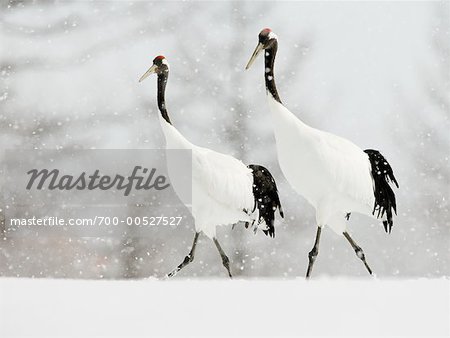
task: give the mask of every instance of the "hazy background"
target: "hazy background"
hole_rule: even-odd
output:
[[[245,277],[291,277],[304,275],[315,234],[314,212],[304,199],[292,191],[279,170],[264,88],[262,58],[247,72],[244,67],[257,43],[257,35],[262,28],[271,27],[279,37],[279,49],[275,72],[281,98],[291,111],[310,125],[348,138],[361,147],[379,149],[391,163],[400,185],[397,195],[399,212],[391,235],[386,235],[380,222],[352,214],[348,231],[365,251],[368,262],[378,276],[431,277],[450,275],[449,157],[450,141],[450,7],[448,2],[344,2],[280,2],[204,2],[184,3],[96,1],[92,2],[2,1],[0,5],[0,149],[131,149],[162,148],[164,143],[157,117],[155,77],[138,84],[138,79],[158,54],[166,55],[171,67],[167,96],[167,103],[173,124],[194,143],[234,155],[247,163],[259,163],[269,168],[277,180],[287,218],[277,226],[275,239],[266,238],[262,233],[256,235],[240,226],[219,228],[218,237],[231,260],[233,274]],[[192,225],[176,229],[159,227],[152,238],[10,238],[3,235],[0,239],[0,276],[83,278],[130,278],[161,277],[182,261],[192,243],[193,229]],[[367,272],[345,240],[328,229],[323,234],[314,275],[366,276]],[[179,276],[227,276],[213,242],[201,236],[195,261]],[[0,226],[4,229],[4,202],[0,202]]]

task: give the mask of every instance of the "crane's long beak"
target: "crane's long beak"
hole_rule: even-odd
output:
[[[264,45],[262,43],[258,43],[258,44],[255,49],[252,55],[245,68],[247,71],[253,63],[254,61],[262,50],[264,50]]]
[[[141,82],[150,75],[156,72],[157,67],[154,63],[141,77],[139,80],[139,82]]]

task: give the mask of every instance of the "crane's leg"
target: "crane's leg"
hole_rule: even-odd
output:
[[[166,276],[169,278],[175,276],[179,271],[194,260],[195,249],[196,247],[198,238],[200,233],[198,232],[196,232],[194,237],[194,241],[193,242],[192,247],[188,255],[187,255],[182,263],[178,265],[176,269],[175,269]]]
[[[310,275],[312,271],[313,266],[319,251],[319,245],[321,233],[321,228],[319,225],[317,229],[316,237],[314,245],[312,249],[309,253],[308,255],[309,259],[308,270],[307,268],[306,278],[310,278]]]
[[[221,256],[223,265],[227,270],[229,277],[232,278],[232,275],[230,271],[229,260],[229,259],[221,247],[217,239],[214,236],[213,240]]]
[[[345,231],[346,232],[343,232],[344,237],[348,240],[352,247],[354,249],[357,256],[359,258],[362,260],[369,273],[372,275],[372,271],[367,262],[366,263],[365,255],[361,247],[358,246],[355,241],[351,238],[349,234]]]

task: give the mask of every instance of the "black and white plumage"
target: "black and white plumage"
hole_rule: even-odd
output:
[[[222,258],[222,262],[231,277],[228,258],[222,249],[216,237],[216,226],[227,225],[245,222],[273,237],[275,233],[274,226],[275,212],[278,208],[282,216],[282,211],[275,181],[267,169],[261,166],[253,165],[247,166],[235,158],[206,148],[197,146],[188,141],[172,124],[167,111],[165,101],[165,90],[169,73],[169,65],[164,56],[157,56],[148,71],[140,78],[139,83],[152,73],[157,73],[157,99],[160,112],[160,122],[162,130],[165,136],[167,149],[183,149],[190,150],[192,155],[192,193],[191,210],[195,223],[196,232],[191,250],[182,263],[167,276],[171,277],[193,260],[198,237],[201,231],[214,242]],[[170,176],[171,167],[175,165],[168,154],[167,161]],[[171,183],[177,193],[177,182],[174,178]],[[188,205],[190,201],[182,201]]]
[[[246,67],[248,69],[260,53],[264,51],[264,75],[268,101],[273,121],[279,163],[283,173],[292,187],[308,201],[316,210],[317,233],[314,246],[309,255],[309,263],[307,273],[309,277],[317,255],[322,227],[326,225],[333,229],[336,233],[341,234],[348,240],[370,273],[372,272],[366,261],[362,249],[355,243],[346,230],[346,222],[353,211],[382,219],[386,231],[390,232],[393,224],[392,216],[396,211],[395,195],[388,183],[392,182],[398,186],[392,170],[386,159],[377,151],[373,150],[364,151],[351,142],[338,136],[308,126],[287,109],[282,103],[277,91],[274,75],[274,66],[278,45],[278,37],[268,28],[261,31],[258,37],[258,44]]]
[[[253,192],[255,203],[252,213],[258,209],[259,220],[257,220],[258,224],[265,223],[266,229],[261,230],[270,237],[275,237],[275,230],[274,223],[276,210],[278,209],[281,217],[284,217],[284,215],[278,194],[276,183],[272,175],[265,167],[258,165],[249,165],[248,167],[253,171]]]
[[[389,184],[389,182],[393,182],[399,189],[399,185],[394,176],[392,168],[384,157],[378,150],[368,149],[363,151],[368,154],[369,160],[371,164],[371,172],[373,180],[375,201],[374,204],[372,214],[379,218],[385,217],[386,218],[383,222],[385,231],[390,233],[393,225],[392,212],[393,210],[396,214],[396,203],[395,194]]]

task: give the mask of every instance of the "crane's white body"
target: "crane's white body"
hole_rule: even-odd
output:
[[[321,227],[327,225],[337,233],[342,234],[346,228],[345,215],[350,212],[356,212],[372,216],[372,211],[374,204],[374,195],[370,161],[366,153],[350,141],[332,134],[315,129],[305,124],[280,103],[268,92],[267,96],[273,122],[279,163],[282,171],[291,186],[309,202],[316,210],[316,217],[317,225]]]
[[[240,221],[249,222],[258,218],[258,209],[252,214],[248,215],[244,210],[251,212],[254,208],[253,183],[252,171],[240,161],[231,156],[222,154],[209,149],[197,146],[190,142],[172,125],[159,116],[160,123],[165,136],[167,149],[184,149],[192,151],[192,201],[191,210],[195,223],[196,232],[201,231],[212,240],[216,234],[216,226],[234,224]],[[169,176],[172,165],[180,165],[171,161],[168,156]],[[175,179],[173,187],[177,193],[177,184]]]

